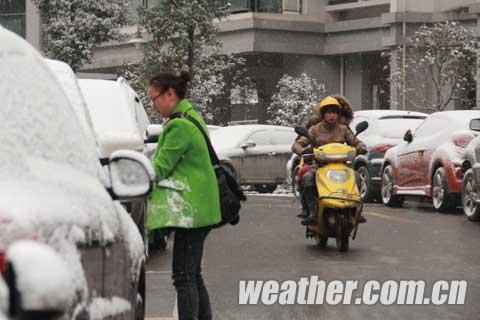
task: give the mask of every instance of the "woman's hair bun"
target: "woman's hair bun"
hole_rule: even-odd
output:
[[[191,81],[192,79],[191,74],[187,71],[181,71],[180,76],[180,78],[186,82],[187,83]]]

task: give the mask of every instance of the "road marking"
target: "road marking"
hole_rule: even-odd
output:
[[[415,224],[420,222],[413,220],[405,218],[388,215],[380,213],[368,212],[364,212],[364,214],[373,216],[381,218],[387,220],[399,222],[408,223],[413,223]]]

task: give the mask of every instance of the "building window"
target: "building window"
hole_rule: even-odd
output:
[[[301,0],[228,0],[230,13],[253,12],[276,13],[301,13]]]
[[[12,31],[25,38],[26,36],[26,0],[0,0],[0,25]]]

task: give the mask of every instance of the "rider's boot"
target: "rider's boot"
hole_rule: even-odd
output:
[[[316,225],[317,223],[318,208],[317,201],[311,201],[311,203],[309,203],[309,215],[306,219],[302,221],[302,225]]]

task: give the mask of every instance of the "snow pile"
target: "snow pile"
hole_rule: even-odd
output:
[[[89,307],[90,320],[101,320],[123,314],[131,310],[131,304],[127,301],[121,298],[117,297],[113,297],[112,299],[96,298],[94,299]]]
[[[9,304],[9,293],[8,288],[2,277],[0,277],[0,320],[1,318],[2,313],[6,313],[8,312]]]
[[[7,252],[7,258],[12,265],[15,271],[17,288],[21,293],[23,310],[67,310],[75,298],[75,287],[72,285],[74,280],[73,276],[65,263],[53,249],[45,245],[31,241],[20,241],[12,245]]]

